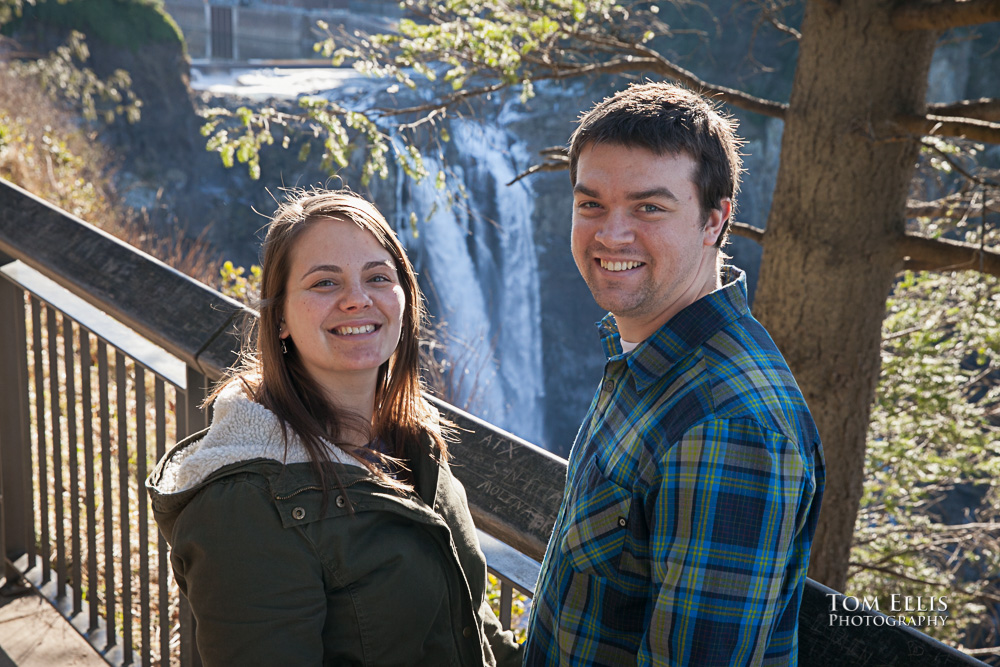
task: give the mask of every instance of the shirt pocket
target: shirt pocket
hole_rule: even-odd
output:
[[[587,468],[579,477],[567,508],[566,528],[561,539],[561,550],[578,572],[609,578],[617,575],[627,532],[632,495],[630,491],[619,486],[606,478],[599,468],[596,457],[589,461]]]

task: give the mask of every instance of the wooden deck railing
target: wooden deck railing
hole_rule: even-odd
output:
[[[0,481],[0,553],[6,554],[7,581],[22,577],[39,589],[110,664],[198,665],[189,608],[170,583],[165,544],[150,523],[150,511],[142,483],[151,465],[173,442],[206,426],[208,417],[199,408],[208,387],[235,359],[237,323],[252,310],[0,179]],[[460,441],[452,445],[455,473],[464,484],[491,570],[502,581],[501,618],[509,623],[513,589],[530,595],[561,498],[566,461],[449,405],[432,399],[460,428]],[[800,665],[823,667],[983,665],[911,628],[892,624],[879,614],[862,610],[842,613],[860,617],[860,623],[830,623],[830,596],[840,595],[809,580],[800,616]]]

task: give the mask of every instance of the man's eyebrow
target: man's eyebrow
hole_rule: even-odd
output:
[[[658,198],[664,198],[675,202],[680,201],[672,191],[665,187],[658,187],[642,191],[627,193],[626,198],[633,201],[638,200]],[[579,183],[574,188],[574,192],[587,197],[599,198],[599,192]]]
[[[677,202],[680,200],[672,193],[672,191],[665,187],[659,187],[643,191],[630,193],[626,194],[629,200],[638,200],[660,198],[665,198]]]

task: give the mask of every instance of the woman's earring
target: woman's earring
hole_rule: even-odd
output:
[[[286,355],[287,355],[288,351],[285,339],[280,339],[281,343],[282,353]]]

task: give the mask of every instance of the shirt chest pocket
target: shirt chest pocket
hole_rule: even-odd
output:
[[[619,486],[605,477],[598,466],[595,457],[578,476],[572,500],[568,505],[565,526],[561,539],[561,549],[577,571],[602,577],[613,577],[617,575],[627,532],[632,495],[630,491]]]

